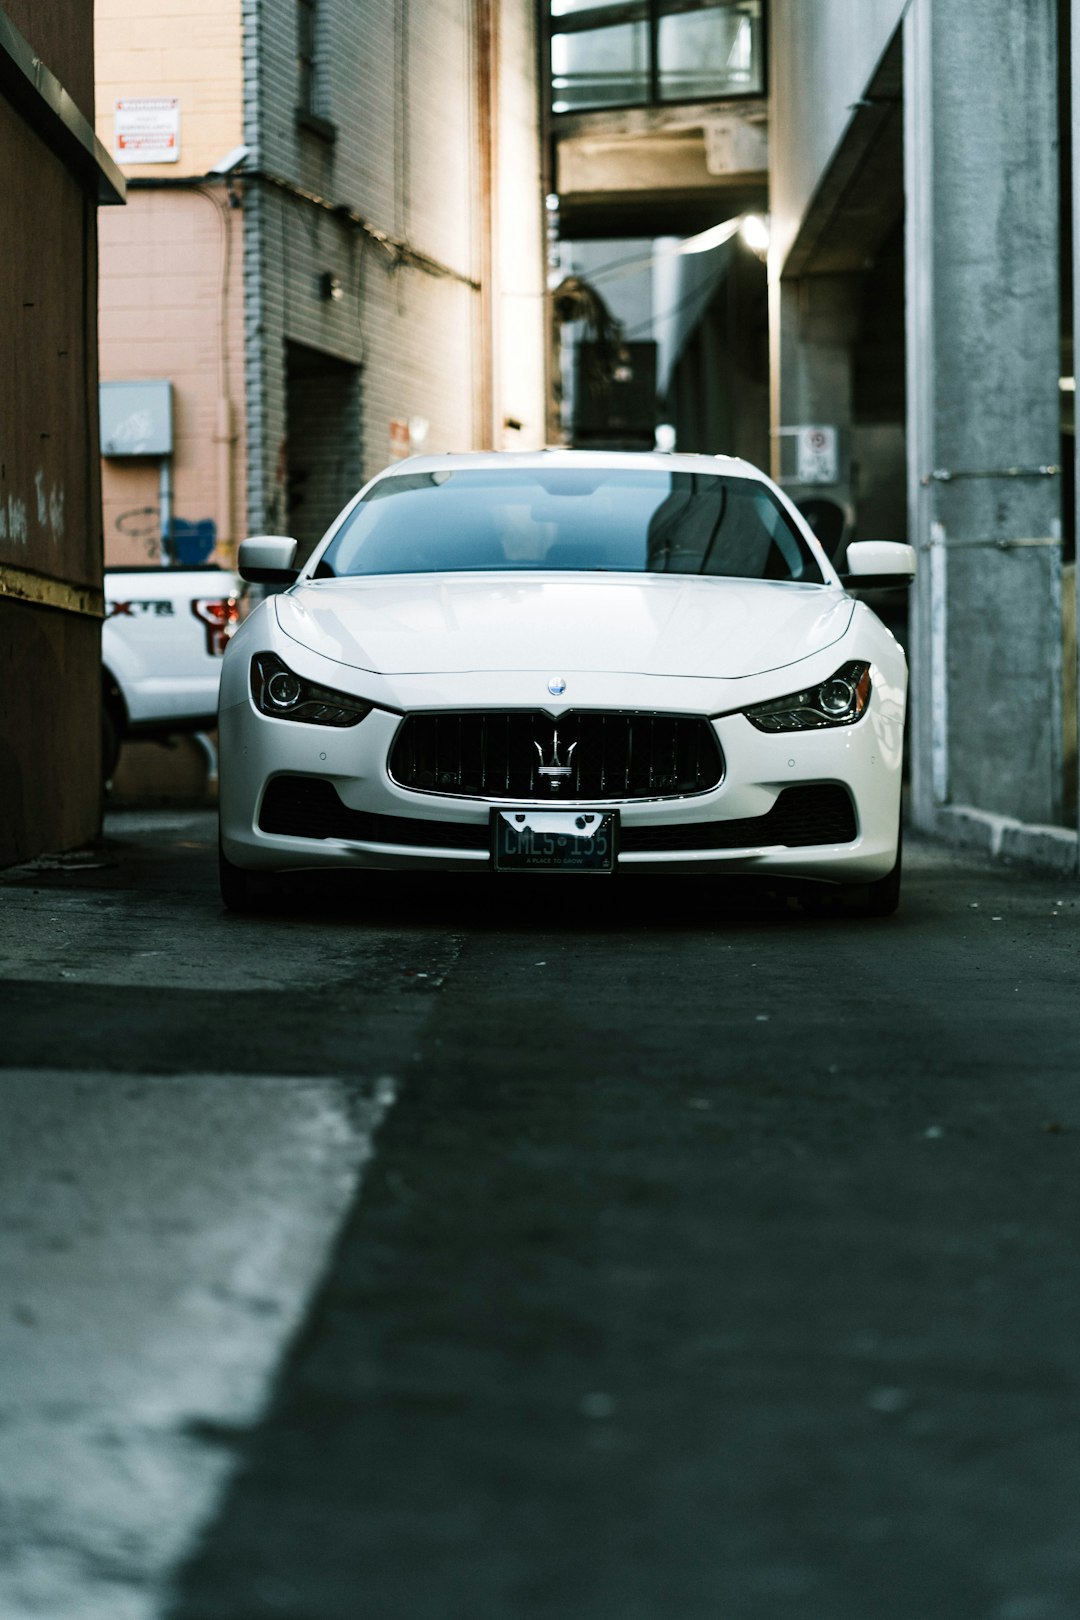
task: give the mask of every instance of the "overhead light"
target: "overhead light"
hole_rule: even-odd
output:
[[[771,237],[768,219],[757,215],[744,215],[741,224],[741,234],[746,245],[759,256],[763,257],[768,253]]]
[[[764,257],[769,245],[768,217],[741,215],[686,238],[654,238],[654,252],[642,256],[625,259],[593,273],[591,280],[621,279],[677,256],[707,253],[741,234],[753,251]],[[555,270],[549,277],[549,289],[556,287],[562,278],[563,271]]]
[[[673,249],[674,253],[681,255],[702,253],[710,251],[728,241],[740,231],[741,217],[723,222],[700,233],[684,239]]]

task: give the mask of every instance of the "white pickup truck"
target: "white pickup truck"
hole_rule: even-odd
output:
[[[210,565],[195,567],[141,567],[105,570],[104,588],[106,616],[102,632],[103,697],[103,766],[106,779],[111,778],[121,742],[128,737],[160,737],[179,732],[214,728],[222,654],[240,619],[243,584],[237,574]]]

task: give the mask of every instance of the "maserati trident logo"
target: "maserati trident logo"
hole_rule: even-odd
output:
[[[550,677],[548,684],[548,691],[554,696],[561,696],[566,692],[567,683],[564,677],[557,675]]]
[[[552,793],[557,793],[566,779],[572,775],[572,756],[577,746],[576,742],[570,744],[564,760],[560,756],[559,733],[554,729],[550,760],[546,760],[544,749],[539,742],[533,741],[540,760],[539,771],[540,777],[546,780]]]

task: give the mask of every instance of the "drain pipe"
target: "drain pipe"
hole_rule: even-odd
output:
[[[474,0],[474,29],[479,180],[480,366],[477,393],[477,424],[479,448],[498,448],[496,432],[497,404],[496,362],[497,358],[495,283],[496,182],[497,40],[497,0]]]
[[[163,455],[159,462],[159,506],[160,528],[160,563],[162,567],[169,567],[173,560],[172,529],[172,455]]]

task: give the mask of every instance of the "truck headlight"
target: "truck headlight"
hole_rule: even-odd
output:
[[[374,705],[351,695],[324,687],[299,676],[272,653],[264,652],[253,656],[250,669],[252,698],[259,712],[270,717],[310,724],[343,727],[355,726],[370,713]]]

